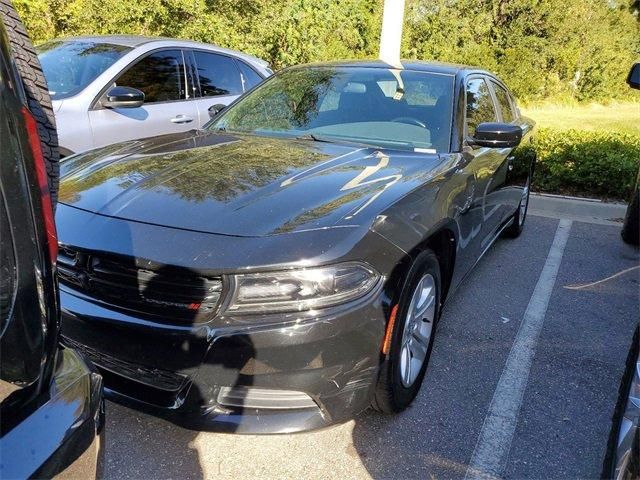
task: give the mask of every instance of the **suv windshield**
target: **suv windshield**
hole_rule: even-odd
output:
[[[314,140],[349,141],[384,147],[448,151],[450,135],[454,76],[414,71],[364,67],[297,67],[276,75],[249,93],[208,125],[207,129],[275,136],[307,137]]]
[[[88,41],[51,41],[36,48],[45,75],[52,100],[63,99],[74,95],[82,90],[116,61],[132,49],[130,47],[105,43],[99,43]]]

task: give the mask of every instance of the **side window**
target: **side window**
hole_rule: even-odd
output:
[[[244,91],[248,90],[259,83],[263,80],[253,69],[240,60],[235,60],[241,72],[243,83]]]
[[[240,72],[232,58],[221,55],[198,51],[193,51],[197,67],[197,71],[202,97],[229,95],[238,95],[243,92]]]
[[[508,92],[500,85],[494,82],[491,82],[493,86],[501,113],[502,118],[503,122],[510,123],[516,119],[516,115],[515,115],[510,101]]]
[[[474,78],[468,82],[466,90],[466,130],[468,135],[473,136],[478,125],[484,122],[493,122],[497,121],[496,113],[492,98],[487,84],[484,79],[478,78]]]
[[[132,87],[140,90],[145,93],[145,103],[161,102],[186,99],[184,64],[181,50],[168,50],[157,52],[145,57],[122,74],[116,81],[116,85]]]
[[[516,101],[512,94],[509,93],[509,97],[511,102],[512,110],[514,117],[516,121],[519,117],[520,119],[521,114]]]

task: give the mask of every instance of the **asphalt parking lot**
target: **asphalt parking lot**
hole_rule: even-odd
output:
[[[495,464],[497,476],[505,478],[599,478],[617,392],[633,330],[639,317],[640,253],[620,240],[618,219],[578,214],[564,201],[542,205],[534,202],[523,236],[515,240],[498,240],[446,307],[437,330],[433,354],[420,395],[412,407],[398,416],[385,416],[368,411],[346,424],[311,433],[275,436],[244,436],[187,431],[164,421],[115,404],[108,403],[105,478],[445,478],[474,478],[474,466]]]

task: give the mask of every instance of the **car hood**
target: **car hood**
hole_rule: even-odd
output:
[[[68,158],[61,163],[60,201],[67,205],[105,216],[194,231],[239,236],[261,236],[332,227],[360,226],[370,221],[387,206],[425,180],[440,162],[438,155],[302,140],[196,131],[183,134],[168,135],[101,148]]]

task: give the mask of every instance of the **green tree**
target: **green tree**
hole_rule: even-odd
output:
[[[526,99],[555,98],[561,97],[585,100],[629,96],[624,79],[630,65],[640,54],[640,31],[636,15],[629,7],[630,3],[621,4],[597,0],[414,0],[409,2],[404,43],[405,56],[475,64],[494,71],[507,81],[518,97]]]
[[[555,99],[596,100],[630,96],[623,80],[632,62],[640,57],[640,25],[637,0],[408,0],[403,41],[403,57],[479,65],[502,76],[520,99]],[[14,0],[34,41],[39,42],[62,36],[85,34],[142,34],[194,39],[244,51],[266,59],[275,69],[299,63],[348,58],[371,58],[377,55],[383,0],[28,0]]]

